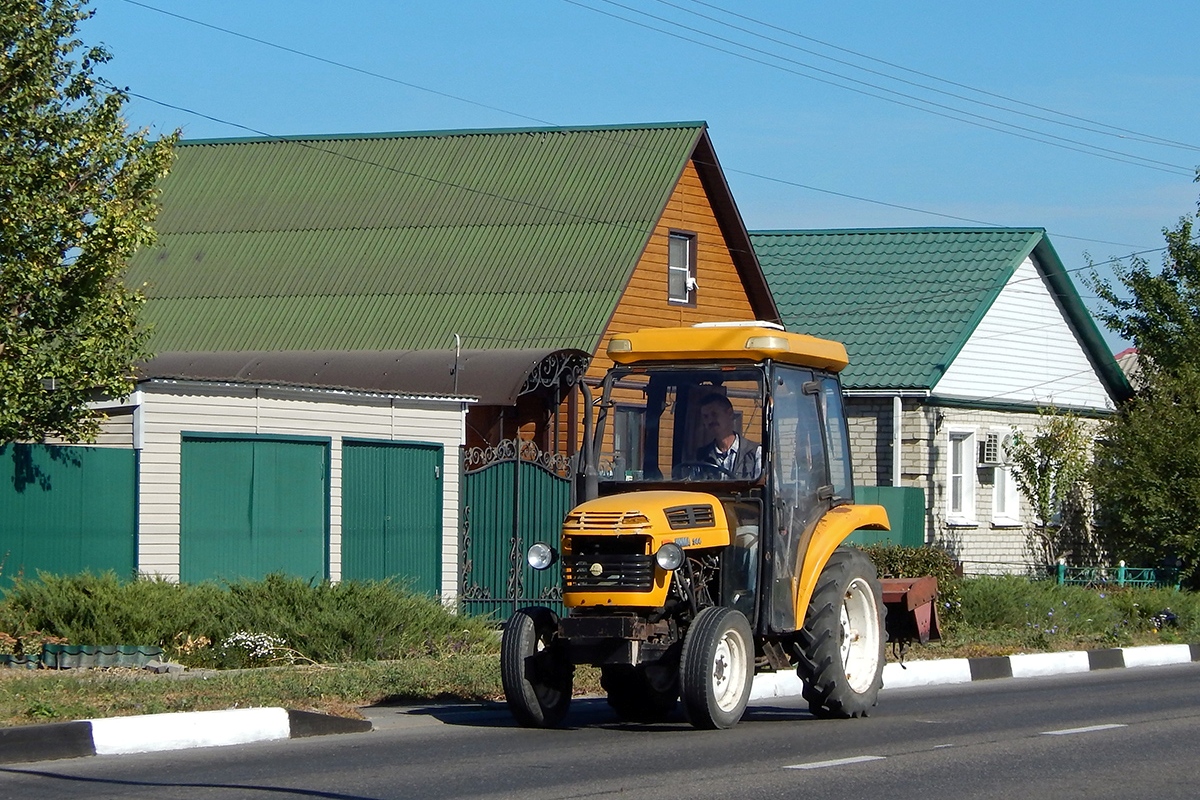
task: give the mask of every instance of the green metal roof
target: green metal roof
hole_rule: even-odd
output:
[[[126,280],[132,286],[146,285],[152,350],[422,349],[451,347],[456,332],[471,348],[561,346],[593,351],[686,164],[700,143],[709,147],[703,122],[673,124],[408,133],[184,142],[178,147],[176,164],[163,185],[157,245],[134,256]]]
[[[1032,253],[1045,271],[1051,290],[1113,398],[1127,397],[1129,387],[1042,228],[948,228],[751,231],[751,240],[787,328],[839,340],[847,346],[851,364],[842,374],[847,389],[932,389],[967,341],[1015,270]]]

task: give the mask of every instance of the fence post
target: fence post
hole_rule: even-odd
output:
[[[1124,586],[1126,579],[1126,563],[1123,559],[1118,562],[1117,579],[1118,586]]]
[[[1056,566],[1056,579],[1058,585],[1064,585],[1066,581],[1066,565],[1064,560],[1060,559]]]

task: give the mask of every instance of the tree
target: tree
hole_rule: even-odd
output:
[[[1115,273],[1124,291],[1120,293],[1093,273],[1091,284],[1110,308],[1099,315],[1109,328],[1129,339],[1138,349],[1143,378],[1136,394],[1102,430],[1091,480],[1096,494],[1098,535],[1113,555],[1144,567],[1179,562],[1194,581],[1200,574],[1200,421],[1200,246],[1192,240],[1193,219],[1184,217],[1174,229],[1163,229],[1167,245],[1161,270],[1152,271],[1142,259]]]
[[[1034,512],[1035,526],[1029,538],[1030,551],[1042,564],[1049,565],[1075,551],[1084,561],[1096,557],[1087,510],[1087,478],[1090,441],[1082,420],[1078,416],[1041,408],[1035,432],[1030,436],[1014,427],[1007,449],[1016,486]]]
[[[1192,240],[1193,220],[1184,216],[1175,229],[1163,229],[1167,245],[1161,270],[1153,271],[1144,259],[1135,256],[1127,268],[1118,267],[1114,273],[1126,292],[1118,292],[1109,282],[1098,277],[1094,268],[1089,283],[1108,307],[1097,315],[1108,328],[1137,346],[1142,370],[1174,372],[1186,365],[1200,365],[1200,352],[1196,349],[1200,340],[1200,247]]]
[[[1097,527],[1103,544],[1114,556],[1142,566],[1174,565],[1177,559],[1183,559],[1184,574],[1194,576],[1200,560],[1200,370],[1187,365],[1172,373],[1157,373],[1151,382],[1123,407],[1117,417],[1106,426],[1097,444],[1097,456],[1091,480],[1097,500]]]
[[[133,365],[142,357],[147,333],[137,320],[143,297],[120,282],[128,259],[137,248],[152,243],[157,181],[168,173],[177,134],[152,140],[145,130],[130,135],[120,112],[128,96],[94,76],[94,68],[111,57],[102,47],[85,48],[76,36],[79,24],[91,16],[82,0],[0,0],[0,443],[57,436],[72,441],[91,440],[98,431],[102,415],[86,406],[97,395],[124,397],[132,388]]]

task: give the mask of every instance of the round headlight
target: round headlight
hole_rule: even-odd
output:
[[[553,548],[546,544],[539,542],[530,546],[527,552],[527,560],[530,566],[536,570],[543,570],[552,566],[556,559],[556,554]]]
[[[680,567],[684,560],[684,550],[678,545],[670,542],[661,546],[655,555],[656,563],[663,569],[669,571],[674,570]]]

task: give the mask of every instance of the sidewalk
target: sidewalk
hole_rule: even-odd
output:
[[[0,728],[0,763],[15,763],[87,756],[173,750],[372,730],[372,722],[277,708],[256,708],[119,717],[40,725]],[[892,689],[962,683],[984,680],[1046,676],[1102,670],[1200,662],[1200,644],[1183,644],[965,659],[948,659],[886,664],[884,671],[884,693]],[[777,698],[800,696],[801,682],[794,672],[756,675],[751,696],[751,704]]]

